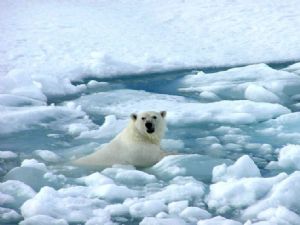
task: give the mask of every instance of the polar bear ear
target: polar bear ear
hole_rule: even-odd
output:
[[[133,113],[132,113],[130,117],[131,117],[131,119],[135,121],[137,118],[137,114]]]
[[[160,114],[162,117],[162,118],[166,118],[165,117],[167,113],[166,111],[161,111]]]

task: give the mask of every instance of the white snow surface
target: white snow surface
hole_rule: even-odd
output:
[[[1,68],[0,72],[1,94],[10,94],[45,101],[47,96],[74,94],[82,91],[87,87],[72,85],[70,81],[80,79],[87,76],[102,77],[115,76],[121,74],[138,73],[186,68],[246,64],[260,62],[300,59],[300,47],[299,34],[300,16],[298,15],[299,5],[297,0],[283,2],[279,0],[273,1],[236,1],[224,0],[216,2],[208,1],[191,1],[169,0],[161,2],[156,0],[142,1],[60,1],[42,2],[33,0],[27,1],[23,0],[16,3],[5,0],[0,4],[1,12],[0,25],[2,33],[1,38],[0,64]]]
[[[21,0],[17,1],[1,0],[0,8],[0,224],[41,225],[115,225],[119,224],[164,225],[300,225],[300,174],[299,170],[300,150],[300,62],[300,5],[298,0],[283,1],[277,0],[221,0],[217,1],[147,0],[98,0],[54,1]],[[166,110],[168,129],[161,145],[163,149],[179,155],[169,155],[150,168],[135,168],[130,165],[115,165],[101,171],[87,170],[70,165],[69,161],[75,156],[87,154],[109,141],[127,125],[131,112]]]

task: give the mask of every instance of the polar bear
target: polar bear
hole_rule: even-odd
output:
[[[107,144],[102,147],[91,154],[73,161],[73,164],[80,166],[93,167],[107,167],[116,164],[129,164],[138,167],[148,167],[153,165],[165,156],[167,155],[160,147],[160,143],[164,135],[166,127],[165,116],[166,118],[166,111],[156,112],[152,111],[149,111],[138,114],[131,114],[131,119],[127,127],[122,131],[112,140]]]

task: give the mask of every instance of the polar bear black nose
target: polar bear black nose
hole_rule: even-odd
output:
[[[152,125],[153,126],[151,122],[146,122],[145,125],[147,129],[152,129]]]

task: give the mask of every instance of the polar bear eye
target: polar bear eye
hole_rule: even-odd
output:
[[[144,121],[146,118],[144,117],[140,118]]]
[[[154,119],[157,119],[157,117],[155,116],[151,117]]]

